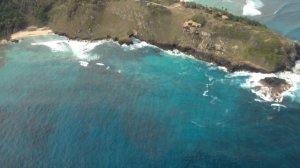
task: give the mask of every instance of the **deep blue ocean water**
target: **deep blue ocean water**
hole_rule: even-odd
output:
[[[139,168],[158,167],[228,167],[232,168],[237,167],[297,167],[300,163],[300,106],[299,99],[286,97],[282,103],[286,108],[273,108],[269,102],[257,102],[257,96],[248,89],[241,87],[241,83],[245,82],[246,77],[232,77],[226,72],[212,65],[178,54],[173,54],[142,43],[129,47],[107,41],[97,42],[78,42],[54,35],[26,38],[19,43],[0,47],[0,89],[0,167],[50,167],[135,167]]]

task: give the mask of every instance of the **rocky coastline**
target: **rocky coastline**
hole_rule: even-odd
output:
[[[260,73],[273,73],[285,71],[291,71],[295,65],[295,61],[300,60],[300,45],[297,43],[295,43],[295,47],[297,52],[297,57],[291,58],[286,62],[284,66],[279,67],[273,71],[269,71],[262,67],[249,62],[233,62],[225,57],[220,57],[211,53],[207,53],[202,51],[196,50],[191,47],[186,47],[171,43],[162,43],[157,41],[144,39],[138,35],[128,34],[128,37],[123,37],[122,39],[114,38],[110,35],[98,38],[84,38],[76,36],[69,35],[68,33],[62,32],[54,32],[55,34],[66,37],[70,39],[77,40],[87,40],[91,41],[106,40],[112,40],[117,42],[121,45],[125,44],[128,45],[133,45],[133,39],[137,39],[141,41],[144,41],[150,44],[158,47],[164,50],[177,50],[185,54],[190,55],[199,60],[215,64],[218,66],[225,67],[228,72],[246,71]]]
[[[156,41],[148,41],[136,35],[131,35],[133,34],[128,35],[128,38],[119,39],[117,38],[113,38],[109,35],[105,37],[101,38],[82,38],[74,36],[70,36],[65,33],[54,32],[57,34],[74,40],[87,40],[91,41],[104,40],[112,40],[117,42],[121,45],[125,44],[128,45],[134,45],[134,39],[139,39],[140,41],[144,41],[150,44],[158,47],[164,50],[177,50],[183,53],[190,55],[199,60],[215,64],[217,66],[221,66],[226,68],[229,73],[233,73],[239,71],[244,71],[258,73],[266,73],[264,74],[275,73],[285,71],[292,71],[292,69],[295,65],[296,61],[299,60],[300,52],[300,48],[299,44],[295,43],[297,50],[298,55],[292,61],[292,59],[287,63],[288,65],[284,67],[280,67],[280,68],[273,72],[268,71],[262,67],[260,67],[248,62],[234,63],[222,57],[215,56],[214,54],[197,51],[190,47],[184,47],[169,43],[160,43]],[[268,97],[268,101],[277,102],[281,102],[283,98],[283,94],[287,91],[292,88],[292,85],[284,79],[277,77],[266,77],[258,81],[260,85],[254,88],[255,92],[263,93],[264,97]]]
[[[122,1],[105,1],[105,3],[98,4],[88,1],[74,1],[70,7],[67,2],[52,2],[45,14],[49,17],[41,24],[50,28],[44,32],[50,32],[73,39],[94,41],[107,39],[116,41],[120,44],[132,45],[135,38],[141,40],[165,50],[178,50],[186,54],[191,55],[197,59],[224,67],[230,72],[243,71],[263,73],[273,73],[292,70],[297,60],[300,60],[300,45],[270,30],[265,26],[255,21],[245,18],[232,15],[226,11],[214,8],[210,8],[191,3],[173,2],[169,4],[164,1],[157,3],[150,0],[146,2],[131,0],[126,0]],[[25,35],[36,35],[32,32],[26,33],[22,32],[20,36],[12,35],[11,41],[16,42]],[[40,25],[28,20],[29,25]],[[0,42],[6,44],[6,40]]]
[[[150,44],[158,47],[164,50],[177,50],[183,53],[190,55],[199,60],[215,64],[216,66],[220,66],[225,67],[227,71],[231,73],[239,71],[244,71],[258,73],[272,73],[261,67],[249,62],[244,62],[236,63],[229,60],[224,57],[220,57],[211,53],[207,53],[202,51],[196,50],[191,47],[184,47],[176,44],[168,43],[163,43],[151,40],[144,39],[137,34],[128,33],[127,36],[120,39],[118,38],[113,38],[109,35],[103,37],[91,38],[85,38],[74,36],[64,32],[55,32],[50,29],[40,28],[35,28],[34,30],[30,30],[26,29],[20,32],[17,32],[18,36],[12,35],[19,38],[12,38],[4,43],[5,44],[10,42],[15,43],[23,38],[28,36],[41,35],[46,35],[50,32],[73,40],[85,40],[89,41],[110,40],[117,42],[121,45],[134,45],[135,39],[146,42]],[[265,77],[259,81],[259,86],[253,89],[261,93],[266,97],[270,97],[268,99],[273,101],[278,102],[282,101],[282,94],[290,89],[293,86],[285,80],[277,77]],[[295,42],[295,47],[298,54],[293,61],[292,58],[289,63],[289,68],[284,67],[283,69],[278,69],[278,71],[274,72],[291,71],[295,64],[296,60],[299,60],[300,46]],[[47,30],[42,32],[33,32],[36,30]],[[5,61],[0,58],[0,65]],[[22,36],[19,35],[22,34]]]
[[[191,55],[197,59],[210,63],[213,63],[217,65],[217,66],[221,66],[226,68],[228,72],[244,71],[257,72],[266,73],[270,73],[265,69],[261,67],[257,66],[256,66],[253,64],[248,63],[244,62],[245,63],[239,62],[241,63],[236,63],[232,62],[224,57],[219,57],[211,53],[207,53],[202,51],[196,51],[195,49],[188,47],[179,46],[175,44],[160,43],[153,41],[145,41],[147,42],[165,50],[173,50],[175,49],[180,51],[186,54]]]
[[[49,31],[65,36],[71,39],[86,40],[96,40],[111,39],[120,43],[129,45],[133,43],[132,38],[136,38],[166,50],[171,50],[176,49],[184,53],[194,56],[195,58],[221,66],[226,67],[229,72],[242,71],[269,73],[284,71],[290,71],[295,65],[296,60],[300,59],[300,45],[276,33],[269,30],[264,26],[257,22],[241,17],[232,15],[226,11],[214,8],[210,8],[192,3],[175,1],[171,3],[166,3],[165,1],[153,2],[150,0],[143,3],[142,1],[126,0],[124,1],[105,1],[105,3],[97,4],[89,1],[81,2],[74,2],[72,8],[66,5],[68,2],[55,2],[48,4],[50,5],[47,13],[51,13],[42,25],[49,27]],[[18,35],[14,33],[11,39],[17,42]],[[33,22],[27,19],[28,25],[41,25]],[[5,40],[0,43],[7,43]],[[29,31],[28,35],[33,33]]]
[[[39,28],[35,26],[30,26],[24,30],[11,35],[11,38],[8,40],[1,40],[1,46],[10,42],[16,43],[22,38],[27,36],[42,35],[52,33],[69,38],[75,40],[87,40],[91,41],[106,40],[112,40],[117,42],[121,45],[125,44],[128,45],[133,45],[134,38],[142,41],[144,41],[150,44],[158,47],[164,50],[177,50],[181,52],[192,56],[197,59],[210,63],[214,63],[218,66],[221,66],[226,68],[228,72],[245,71],[261,73],[273,73],[285,71],[291,71],[294,66],[296,61],[300,59],[300,45],[295,42],[294,45],[294,49],[297,55],[292,58],[288,57],[289,59],[284,64],[273,71],[269,71],[263,67],[254,64],[250,62],[245,61],[241,62],[235,62],[231,60],[226,57],[221,57],[215,54],[206,52],[200,50],[196,50],[195,48],[187,46],[182,46],[177,44],[171,43],[167,43],[153,40],[149,40],[144,38],[137,33],[139,32],[133,31],[128,31],[127,35],[121,38],[115,37],[108,35],[101,37],[87,37],[75,36],[70,34],[66,32],[62,32],[54,31],[47,27]],[[293,55],[291,52],[287,54]]]

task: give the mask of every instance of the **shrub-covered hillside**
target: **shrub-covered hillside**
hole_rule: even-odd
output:
[[[22,29],[28,25],[34,24],[35,25],[46,25],[50,18],[50,12],[55,6],[59,6],[63,5],[68,6],[68,14],[73,15],[79,7],[83,4],[92,4],[98,6],[104,6],[104,0],[0,0],[0,38],[6,37],[11,34]]]

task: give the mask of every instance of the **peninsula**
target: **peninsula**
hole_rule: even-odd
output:
[[[121,43],[132,44],[132,38],[137,38],[155,45],[164,49],[177,49],[185,53],[190,54],[197,58],[208,62],[212,62],[225,67],[230,71],[247,70],[247,71],[268,73],[286,70],[291,70],[300,56],[300,46],[295,42],[285,38],[278,34],[269,30],[263,25],[257,22],[241,17],[232,15],[224,10],[214,8],[210,8],[188,2],[180,2],[176,0],[120,0],[116,1],[82,0],[69,0],[65,1],[51,0],[42,1],[38,0],[34,2],[23,0],[15,0],[4,4],[2,1],[0,15],[9,15],[1,18],[0,30],[1,36],[9,38],[11,34],[20,30],[29,25],[47,26],[55,33],[66,36],[73,39],[96,40],[111,38]]]

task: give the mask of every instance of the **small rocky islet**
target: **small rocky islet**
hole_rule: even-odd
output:
[[[267,93],[265,94],[269,94],[272,99],[278,102],[280,102],[281,97],[282,98],[281,94],[286,91],[290,89],[292,86],[288,82],[283,79],[282,79],[275,77],[267,77],[263,79],[262,79],[259,81],[262,86],[258,86],[257,88],[254,88],[258,90],[264,89],[262,87],[268,88],[266,89]]]

